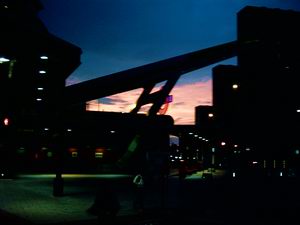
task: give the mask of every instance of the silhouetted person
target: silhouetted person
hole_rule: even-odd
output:
[[[116,194],[112,188],[108,183],[104,182],[99,184],[99,188],[97,192],[95,200],[91,207],[88,210],[87,209],[88,213],[98,216],[99,223],[104,225],[107,224],[114,224],[114,221],[117,214],[120,208],[120,203]]]

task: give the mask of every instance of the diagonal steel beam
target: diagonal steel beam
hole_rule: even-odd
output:
[[[77,104],[123,92],[150,85],[171,79],[179,74],[184,74],[204,67],[229,58],[236,56],[237,52],[237,41],[227,43],[185,54],[145,65],[97,78],[77,84],[69,86],[65,88],[64,99],[66,104]]]

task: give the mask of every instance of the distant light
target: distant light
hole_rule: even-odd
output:
[[[225,142],[221,142],[221,146],[225,146],[227,144]]]
[[[297,109],[296,112],[299,113],[300,113],[300,109]]]
[[[295,150],[295,154],[298,155],[300,154],[300,150],[296,149],[298,150]]]
[[[48,128],[44,128],[45,131],[48,131],[50,129]]]
[[[111,130],[110,133],[115,133],[115,131],[113,130]]]
[[[209,113],[208,116],[210,118],[214,117],[214,114],[213,113]]]
[[[3,121],[4,125],[7,126],[9,125],[9,119],[7,118],[6,117]]]
[[[239,85],[238,84],[234,84],[233,83],[232,88],[236,90],[237,88],[238,90]]]
[[[184,162],[183,158],[182,160],[181,158],[180,162]]]
[[[4,57],[0,57],[0,63],[9,62],[10,60]]]
[[[48,60],[48,56],[41,56],[40,59],[46,60],[47,58]]]
[[[285,69],[289,69],[290,67],[289,66],[285,66]]]
[[[283,172],[280,172],[280,177],[284,176],[283,175]]]
[[[46,71],[42,70],[41,71],[40,69],[39,74],[46,74]]]
[[[170,158],[174,157],[172,156],[174,155],[170,155]]]
[[[210,140],[205,139],[204,141],[208,142]]]
[[[36,101],[42,101],[42,99],[41,98],[37,98]]]
[[[236,144],[233,146],[236,148],[239,146]]]
[[[42,87],[39,87],[36,89],[40,91],[43,90],[45,89]]]
[[[194,137],[198,137],[197,133],[196,135],[195,133]]]
[[[190,131],[189,135],[193,135],[192,131],[191,133]]]
[[[244,149],[247,151],[248,151],[252,150],[249,148]]]
[[[215,148],[213,148],[211,149],[213,153],[215,152]]]
[[[4,175],[2,172],[1,174],[2,178]]]
[[[194,161],[196,158],[197,157],[193,157]]]
[[[68,132],[71,132],[73,130],[71,129],[67,129]]]
[[[175,159],[178,159],[178,156],[175,156]]]
[[[252,164],[258,164],[258,162],[257,161],[253,161]]]
[[[170,161],[174,162],[176,160],[173,159]]]
[[[8,9],[8,6],[6,5],[3,6],[5,7],[3,8]]]
[[[234,171],[232,174],[232,177],[236,177],[236,173]]]
[[[95,152],[95,158],[103,158],[103,152]]]

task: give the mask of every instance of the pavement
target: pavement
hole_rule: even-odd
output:
[[[292,225],[300,224],[298,213],[300,206],[299,182],[291,181],[280,183],[276,181],[264,182],[254,182],[250,180],[239,182],[233,179],[229,182],[223,182],[221,178],[224,177],[224,171],[218,170],[196,171],[181,181],[175,173],[166,180],[163,186],[155,181],[146,183],[144,198],[144,210],[141,212],[132,208],[134,195],[131,175],[117,174],[103,174],[99,175],[83,174],[64,174],[64,195],[60,197],[53,197],[52,190],[53,174],[31,174],[21,175],[15,179],[0,179],[0,224],[19,225],[76,225],[99,224],[97,217],[89,214],[86,210],[93,204],[100,182],[104,180],[109,181],[113,189],[117,194],[121,207],[113,224],[124,225],[138,225],[143,224],[162,225],[166,224],[179,225],[245,224]],[[213,180],[206,180],[204,174],[212,174]]]
[[[97,217],[86,212],[86,210],[93,204],[98,188],[99,182],[105,180],[109,181],[112,185],[111,186],[117,194],[120,201],[120,210],[117,215],[116,223],[121,224],[131,224],[135,221],[139,221],[144,224],[143,221],[150,221],[154,224],[153,220],[162,220],[167,217],[171,219],[175,213],[176,216],[178,207],[182,203],[179,194],[181,187],[180,181],[175,171],[173,171],[172,176],[168,177],[163,187],[155,181],[146,185],[144,196],[144,208],[143,212],[133,209],[133,202],[134,194],[132,184],[133,175],[128,174],[102,174],[98,175],[92,174],[63,174],[64,182],[64,195],[61,197],[53,197],[53,184],[54,174],[23,174],[14,179],[0,179],[0,221],[6,221],[7,224],[17,224],[15,225],[32,224],[50,225],[58,224],[98,224]],[[201,179],[202,175],[204,171],[187,176],[186,180],[193,179]]]

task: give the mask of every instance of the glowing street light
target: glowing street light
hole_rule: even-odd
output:
[[[42,70],[41,71],[40,69],[39,74],[46,74],[46,71]]]
[[[213,118],[214,116],[214,114],[213,113],[209,113],[208,116],[209,118]]]
[[[239,87],[239,85],[237,84],[233,84],[232,87],[234,90],[238,89]]]
[[[8,126],[10,122],[8,118],[4,118],[3,123],[5,126]]]

